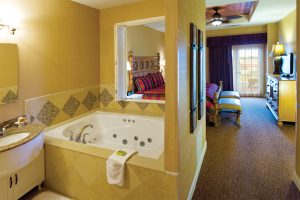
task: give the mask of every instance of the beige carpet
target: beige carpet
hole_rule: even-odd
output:
[[[300,199],[300,194],[293,183],[291,178],[294,169],[295,149],[295,141],[294,124],[287,124],[280,128],[276,124],[276,122],[270,111],[266,108],[264,99],[252,98],[242,98],[243,113],[241,116],[241,128],[238,128],[234,125],[235,115],[227,113],[222,114],[221,127],[207,127],[207,137],[208,147],[193,198],[202,200],[209,199],[228,199],[232,200],[237,199],[248,199],[246,200],[259,199],[265,200],[272,199]]]

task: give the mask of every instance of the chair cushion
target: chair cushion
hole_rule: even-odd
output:
[[[242,109],[241,104],[239,99],[229,98],[220,98],[218,104],[219,105],[219,109],[224,109],[233,110],[242,111]]]
[[[220,95],[220,98],[233,98],[240,99],[240,95],[239,92],[235,91],[222,91]]]

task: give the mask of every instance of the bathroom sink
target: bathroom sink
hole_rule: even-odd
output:
[[[2,137],[1,139],[0,137],[0,147],[12,144],[13,143],[17,142],[27,137],[28,135],[29,137],[29,133],[27,132],[20,132],[22,133],[18,133],[11,135]]]

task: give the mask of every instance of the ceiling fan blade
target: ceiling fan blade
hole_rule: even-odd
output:
[[[227,16],[226,19],[230,20],[243,18],[243,16],[241,15],[233,15],[231,16]]]
[[[228,28],[233,27],[237,27],[241,25],[239,24],[234,24],[230,25],[225,25],[222,27]]]
[[[228,23],[226,24],[231,23],[231,21],[227,19],[222,22],[223,23]]]

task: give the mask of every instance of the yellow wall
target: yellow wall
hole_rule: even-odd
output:
[[[18,44],[19,52],[19,78],[20,102],[0,107],[0,121],[7,120],[15,117],[24,113],[23,100],[39,96],[76,88],[99,84],[99,11],[73,2],[68,0],[30,0],[10,0],[10,1],[0,1],[0,9],[9,8],[11,16],[18,16],[20,21],[18,30],[14,36],[4,32],[0,36],[0,42],[4,43],[9,42]]]
[[[296,173],[300,178],[300,136],[299,138],[300,130],[300,125],[299,127],[300,121],[300,109],[297,105],[297,115],[296,132],[297,135],[296,140]],[[300,20],[298,20],[296,22],[297,28],[296,45],[298,49],[300,46]],[[300,92],[298,92],[300,87],[300,82],[298,79],[297,82],[297,103],[298,106],[300,104]],[[299,75],[300,69],[300,59],[298,59],[297,60],[297,77],[300,77]],[[296,13],[297,19],[300,19],[300,6],[297,6],[297,10]],[[296,58],[300,58],[300,51],[297,51],[296,56],[298,57]],[[299,2],[299,1],[300,0],[296,1]]]
[[[0,43],[0,72],[2,76],[0,78],[0,88],[2,88],[12,86],[17,86],[18,82],[18,54],[17,45],[13,44],[8,44]]]
[[[127,28],[127,52],[132,51],[135,56],[154,56],[158,53],[160,53],[161,60],[165,58],[165,35],[164,33],[150,28],[142,25],[138,26],[132,26]]]
[[[165,155],[172,158],[176,162],[167,162],[166,165],[168,170],[178,171],[178,187],[179,199],[186,199],[192,183],[197,167],[200,163],[200,159],[206,143],[205,113],[201,121],[198,121],[198,125],[196,130],[193,135],[190,132],[190,105],[189,98],[190,94],[189,90],[190,78],[190,66],[189,62],[190,48],[190,23],[192,22],[205,33],[205,0],[181,0],[173,1],[169,0],[168,5],[167,28],[166,37],[168,37],[166,41],[167,66],[174,66],[166,69],[167,87],[166,121],[167,133],[170,140],[173,144],[172,149],[169,141],[165,151]],[[178,87],[178,90],[173,89]],[[206,37],[204,36],[204,42]]]
[[[209,37],[223,36],[232,35],[248,34],[261,33],[266,33],[267,31],[267,27],[266,25],[262,25],[260,26],[256,26],[242,27],[230,28],[219,30],[208,30],[206,33],[208,38]]]
[[[274,70],[273,58],[268,56],[272,49],[273,44],[277,44],[276,43],[278,40],[278,23],[274,23],[272,24],[268,24],[267,27],[267,57],[268,55],[267,64],[267,73],[273,74]]]
[[[165,0],[152,0],[150,1],[146,1],[139,3],[125,5],[106,9],[100,10],[100,58],[101,56],[100,65],[100,83],[108,85],[112,84],[114,85],[115,81],[114,58],[114,27],[116,23],[124,22],[134,20],[148,18],[165,15]]]
[[[287,53],[296,53],[296,32],[297,34],[296,27],[296,10],[295,10],[292,12],[283,19],[278,23],[278,34],[279,42],[285,44],[285,48]]]
[[[292,12],[279,22],[280,23],[270,25],[270,28],[268,28],[268,45],[272,44],[269,41],[269,32],[273,44],[278,41],[285,44],[285,46],[287,53],[294,52],[299,59],[300,57],[300,52],[296,49],[300,47],[300,21],[296,19],[300,19],[300,6],[297,5],[297,9]],[[297,111],[296,134],[297,134],[296,141],[296,165],[295,170],[298,177],[294,177],[298,183],[299,182],[300,172],[300,137],[298,137],[300,132],[300,111],[299,107],[297,106]],[[300,87],[300,83],[297,79],[297,105],[298,105],[300,104],[300,94],[298,91]],[[300,60],[297,59],[297,77],[299,77],[300,65]],[[274,67],[273,70],[269,70],[269,73],[273,73]],[[268,52],[270,52],[271,47],[269,46]],[[275,33],[272,36],[271,33]],[[298,4],[299,0],[297,0]]]

